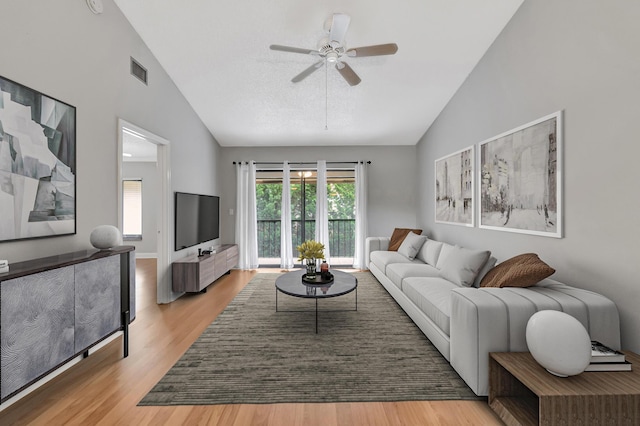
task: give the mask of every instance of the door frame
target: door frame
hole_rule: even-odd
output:
[[[172,197],[171,188],[170,149],[170,141],[144,129],[121,118],[118,118],[117,181],[117,208],[118,226],[121,231],[123,230],[122,180],[123,176],[123,148],[124,132],[127,131],[140,136],[157,146],[157,166],[160,191],[160,206],[158,214],[157,228],[157,304],[170,303],[172,295],[171,278],[170,272],[172,235],[170,234],[171,202]]]

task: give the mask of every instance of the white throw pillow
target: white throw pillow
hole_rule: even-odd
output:
[[[398,249],[398,253],[403,255],[409,259],[413,260],[420,249],[427,239],[427,237],[422,235],[418,235],[412,232],[409,232],[402,243]]]
[[[490,251],[484,251],[472,250],[455,246],[445,261],[439,274],[444,278],[458,285],[469,287],[473,286],[475,278],[486,263],[490,256]]]

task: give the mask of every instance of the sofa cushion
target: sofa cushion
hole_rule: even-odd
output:
[[[442,243],[442,245],[437,261],[436,265],[435,265],[437,269],[442,269],[443,265],[451,252],[453,251],[454,247],[454,246],[446,243]]]
[[[410,231],[418,235],[421,235],[422,231],[421,229],[399,228],[395,228],[392,234],[389,244],[388,251],[397,251],[403,241]]]
[[[436,266],[439,255],[443,245],[443,243],[435,240],[427,239],[420,250],[416,256],[416,258],[434,267]]]
[[[420,264],[414,263],[395,263],[387,266],[386,275],[396,286],[402,290],[402,282],[405,278],[414,277],[439,277],[439,272],[435,267],[421,263]]]
[[[555,269],[552,268],[544,262],[534,253],[526,253],[511,258],[499,264],[488,272],[482,280],[480,286],[483,287],[529,287],[550,276],[555,273]]]
[[[470,250],[456,245],[442,266],[440,272],[442,277],[460,286],[464,286],[468,287],[472,286],[476,277],[482,268],[486,263],[490,256],[490,251]]]
[[[403,280],[403,293],[414,303],[444,332],[450,336],[451,296],[452,290],[459,287],[449,281],[441,278],[424,278],[410,277]]]
[[[370,254],[370,259],[371,263],[375,264],[377,268],[381,271],[386,274],[386,270],[388,265],[396,263],[414,263],[421,264],[422,262],[416,259],[412,260],[409,259],[395,251],[375,251]]]
[[[426,236],[419,235],[412,232],[409,232],[402,243],[398,249],[398,253],[403,255],[412,260],[416,257],[416,255],[420,249],[427,239]]]

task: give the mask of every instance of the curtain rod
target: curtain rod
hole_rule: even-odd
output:
[[[362,163],[371,164],[371,161],[327,161],[326,164],[355,164]],[[283,162],[256,162],[256,165],[279,165],[283,164]],[[318,162],[291,162],[288,164],[295,165],[305,165],[310,164],[316,165]],[[241,164],[242,161],[239,162],[233,161],[233,164]],[[243,163],[247,164],[250,162],[246,161]]]

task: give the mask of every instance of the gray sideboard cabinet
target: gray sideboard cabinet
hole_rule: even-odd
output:
[[[121,246],[108,251],[88,250],[11,264],[9,272],[0,274],[0,404],[32,384],[79,355],[87,356],[89,349],[116,332],[124,331],[124,356],[128,356],[128,326],[135,317],[135,252],[133,246]]]

